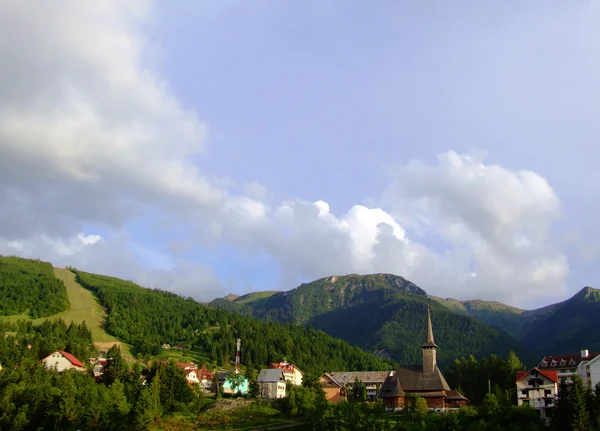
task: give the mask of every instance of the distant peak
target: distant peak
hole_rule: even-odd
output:
[[[600,289],[597,289],[587,286],[583,288],[578,292],[578,293],[574,295],[574,298],[582,299],[595,302],[600,300]]]
[[[239,297],[239,296],[232,293],[231,293],[222,298],[223,299],[229,301],[233,301]]]
[[[364,283],[369,281],[378,283],[379,281],[383,282],[386,287],[399,289],[406,292],[421,295],[426,295],[425,291],[410,281],[400,276],[388,273],[359,274],[353,273],[354,274],[340,275],[333,275],[316,281],[324,281],[331,284],[333,289],[335,284],[342,283],[347,283],[360,282]]]

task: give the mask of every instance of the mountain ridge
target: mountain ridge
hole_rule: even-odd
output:
[[[437,340],[444,346],[439,353],[440,363],[447,363],[458,357],[471,354],[482,356],[494,353],[504,355],[513,349],[526,359],[532,359],[528,350],[504,332],[470,316],[467,312],[457,313],[435,300],[417,285],[401,276],[383,273],[362,275],[356,274],[324,277],[309,283],[302,283],[296,288],[242,304],[218,299],[211,302],[211,306],[254,316],[264,320],[311,326],[382,356],[401,363],[418,362],[421,356],[420,348],[426,309],[431,308]]]
[[[519,350],[527,356],[527,351],[532,350],[532,355],[568,353],[583,347],[600,350],[600,339],[585,329],[585,324],[575,317],[583,309],[591,318],[600,317],[600,290],[587,286],[566,300],[535,309],[527,310],[499,302],[476,299],[461,300],[431,296],[418,286],[405,278],[392,274],[379,273],[375,274],[350,274],[343,276],[335,275],[321,278],[312,282],[304,283],[293,289],[241,304],[231,304],[234,310],[268,320],[310,325],[336,336],[350,341],[372,351],[377,351],[386,356],[394,342],[390,337],[391,333],[405,334],[406,328],[413,324],[406,319],[416,316],[416,303],[422,303],[432,307],[440,306],[435,313],[449,312],[453,317],[444,317],[446,324],[453,319],[464,324],[467,317],[489,326],[512,339],[515,350]],[[353,315],[365,314],[367,309],[375,323],[360,318],[361,325],[356,325]],[[542,341],[549,338],[544,330],[552,326],[560,342]],[[569,331],[554,323],[557,319],[563,322],[571,322]],[[380,338],[381,343],[367,342],[360,337]],[[217,308],[224,305],[217,298],[209,304]],[[390,321],[384,321],[379,316],[385,314]],[[480,327],[481,333],[488,333],[488,329]],[[478,347],[486,350],[484,343]],[[510,343],[504,337],[502,343]],[[412,312],[403,311],[414,307]],[[416,356],[415,351],[408,356]],[[369,328],[366,332],[363,327]]]

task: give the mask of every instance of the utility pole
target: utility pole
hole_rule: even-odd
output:
[[[239,337],[236,341],[236,349],[235,368],[235,374],[239,374],[240,372],[240,350],[241,340]]]

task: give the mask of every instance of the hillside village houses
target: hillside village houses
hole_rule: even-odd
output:
[[[539,412],[541,418],[549,422],[554,410],[558,389],[559,379],[557,370],[542,370],[536,367],[528,371],[521,371],[517,372],[516,380],[517,392],[517,403],[519,407],[527,403]]]

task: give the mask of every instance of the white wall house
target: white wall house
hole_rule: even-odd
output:
[[[593,389],[600,381],[600,355],[598,355],[587,363],[587,374],[589,379],[588,383]]]
[[[301,386],[304,373],[297,367],[293,364],[286,361],[278,363],[273,363],[271,368],[276,369],[280,369],[283,371],[285,380],[293,385],[297,386]]]
[[[259,396],[263,398],[284,398],[286,395],[286,383],[282,369],[262,369],[259,374],[256,381],[259,386]]]
[[[187,369],[189,370],[185,370],[186,376],[188,383],[193,384],[200,384],[200,381],[197,374],[195,370]]]
[[[559,380],[558,375],[558,371],[554,370],[547,371],[541,370],[536,367],[528,371],[522,371],[518,372],[516,377],[517,397],[517,404],[520,406],[525,404],[529,404],[539,412],[541,418],[549,422],[554,410],[556,398],[558,393],[558,386]]]
[[[85,368],[81,362],[76,357],[69,353],[64,351],[58,350],[49,355],[40,361],[49,369],[54,369],[60,372],[72,369],[80,371],[85,371]]]
[[[579,375],[584,382],[589,384],[588,370],[587,367],[588,363],[596,357],[599,353],[590,353],[587,349],[582,349],[580,353],[581,354],[557,356],[545,356],[537,367],[541,370],[546,371],[554,370],[558,372],[558,378],[559,384],[562,379],[568,382],[572,381],[574,375]]]

